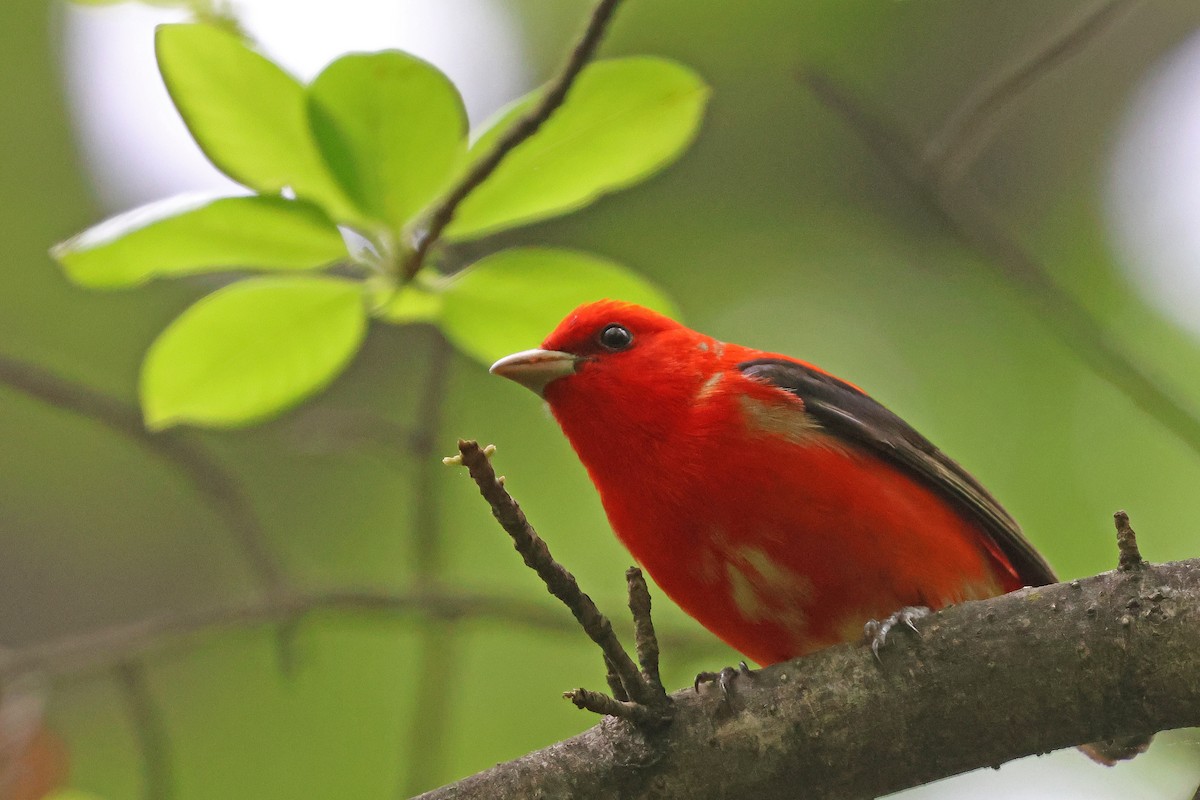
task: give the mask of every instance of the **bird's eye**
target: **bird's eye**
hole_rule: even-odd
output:
[[[601,345],[607,349],[613,351],[618,351],[626,349],[632,345],[633,341],[633,335],[627,328],[619,324],[610,324],[601,330],[598,336],[598,340]]]

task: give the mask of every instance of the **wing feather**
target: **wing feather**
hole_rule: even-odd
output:
[[[1054,571],[1023,535],[1017,523],[979,482],[899,417],[855,387],[809,365],[781,358],[765,358],[738,363],[738,368],[748,377],[766,382],[795,395],[804,402],[807,412],[829,432],[863,447],[904,470],[939,493],[980,524],[1026,585],[1043,585],[1057,581]]]

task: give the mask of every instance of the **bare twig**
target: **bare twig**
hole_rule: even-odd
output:
[[[636,567],[630,567],[626,573],[630,608],[635,624],[635,647],[643,676],[647,682],[659,697],[665,699],[667,694],[662,683],[659,668],[660,651],[651,615],[651,601],[647,584],[641,570]]]
[[[235,477],[218,462],[200,443],[183,431],[150,432],[145,429],[139,409],[80,383],[59,377],[39,366],[0,354],[0,384],[47,404],[96,421],[173,466],[192,484],[233,533],[252,573],[268,592],[282,591],[286,585],[283,569],[267,540],[252,504]]]
[[[1124,510],[1114,513],[1114,519],[1117,531],[1117,540],[1119,552],[1118,570],[1123,571],[1131,571],[1145,564],[1140,552],[1135,533],[1131,526],[1129,516]]]
[[[143,770],[143,797],[147,800],[169,800],[176,795],[169,738],[165,722],[147,683],[142,665],[135,661],[125,661],[115,667],[117,681],[122,690],[141,754]]]
[[[625,702],[629,700],[628,695],[624,688],[613,664],[605,657],[606,677],[606,682],[610,689],[613,698],[618,701]]]
[[[484,498],[489,504],[495,517],[510,536],[526,564],[536,572],[551,593],[567,606],[588,635],[601,649],[608,664],[612,667],[631,701],[645,705],[654,705],[658,699],[616,637],[609,620],[599,611],[590,597],[583,593],[573,575],[553,559],[546,545],[529,523],[519,506],[497,479],[489,458],[492,448],[486,450],[473,441],[459,440],[459,451],[462,465],[466,466]]]
[[[1200,418],[1158,378],[1132,358],[1080,301],[1054,280],[1048,267],[1031,253],[1000,223],[977,188],[967,183],[946,184],[937,173],[919,159],[914,141],[896,125],[886,122],[866,110],[850,94],[826,76],[812,72],[803,79],[822,103],[840,116],[876,152],[882,162],[900,178],[957,239],[996,266],[1002,276],[1022,291],[1026,300],[1040,320],[1097,375],[1131,399],[1141,409],[1200,454]]]
[[[586,28],[560,73],[547,87],[539,102],[508,129],[498,140],[490,152],[474,163],[463,178],[438,204],[430,213],[425,232],[404,264],[400,278],[402,284],[410,281],[422,267],[430,249],[440,238],[462,202],[491,175],[507,155],[536,132],[562,104],[579,73],[593,57],[621,0],[599,0],[593,10]]]
[[[627,720],[643,728],[657,728],[669,719],[653,707],[634,702],[617,700],[607,695],[582,688],[562,693],[563,697],[569,700],[579,709]]]
[[[973,89],[949,116],[939,131],[930,137],[923,150],[922,159],[946,181],[957,180],[976,159],[991,139],[1002,117],[1009,113],[1019,96],[1065,61],[1084,50],[1135,4],[1137,0],[1104,0],[1070,22],[1062,31],[1036,49],[1008,65],[997,75]]]

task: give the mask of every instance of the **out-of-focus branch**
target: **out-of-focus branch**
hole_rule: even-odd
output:
[[[921,636],[893,634],[878,664],[867,647],[842,645],[756,672],[753,680],[737,681],[728,700],[716,688],[674,694],[675,722],[652,733],[610,718],[580,735],[422,796],[422,800],[471,800],[500,797],[640,798],[701,800],[728,797],[791,798],[799,791],[809,800],[871,798],[982,767],[1092,741],[1151,734],[1160,730],[1200,725],[1200,674],[1195,665],[1200,647],[1200,559],[1107,573],[1085,580],[1027,589],[989,600],[953,606],[919,623]]]
[[[313,614],[368,615],[389,619],[420,617],[431,619],[490,619],[521,627],[575,635],[579,627],[549,606],[495,594],[467,592],[445,587],[427,586],[415,591],[341,588],[262,597],[189,611],[168,612],[24,646],[0,648],[0,687],[28,674],[64,677],[106,671],[123,662],[156,654],[222,631],[297,622]],[[663,645],[687,658],[714,648],[711,638],[683,631],[661,634]]]
[[[160,710],[152,694],[142,665],[135,661],[125,661],[115,667],[117,682],[124,696],[141,754],[143,766],[143,797],[147,800],[169,800],[176,795],[169,736]]]
[[[186,432],[174,430],[152,433],[144,427],[139,409],[80,383],[60,377],[39,366],[0,353],[0,384],[49,405],[95,421],[171,465],[189,481],[233,533],[251,572],[268,592],[284,591],[287,580],[281,565],[268,542],[252,504],[236,478],[204,447]]]
[[[814,72],[802,77],[819,101],[845,121],[896,176],[902,180],[959,241],[996,267],[999,274],[1018,289],[1038,318],[1096,374],[1131,399],[1140,408],[1200,454],[1200,417],[1159,378],[1134,360],[1089,310],[1054,279],[1049,268],[1020,242],[998,219],[981,192],[968,181],[948,182],[918,155],[921,150],[910,135],[894,124],[867,110],[847,91],[826,75]]]
[[[415,414],[414,435],[411,455],[414,465],[412,484],[412,566],[417,586],[436,584],[442,571],[444,536],[436,478],[441,466],[434,456],[441,427],[451,364],[453,360],[453,348],[439,329],[431,328],[428,332],[431,338],[424,383]],[[457,633],[444,619],[422,627],[418,640],[419,668],[414,676],[415,709],[409,716],[407,735],[400,749],[404,782],[401,791],[406,797],[432,784],[441,772],[448,737],[447,728],[451,715],[449,709],[460,668]]]
[[[436,497],[436,479],[440,470],[439,459],[435,458],[454,349],[440,330],[431,328],[429,332],[431,339],[424,383],[416,411],[411,455],[416,465],[412,487],[413,505],[414,569],[419,580],[433,579],[441,569],[442,549],[442,535],[440,514]]]
[[[320,455],[350,453],[374,457],[381,465],[394,470],[407,469],[411,459],[411,453],[421,440],[421,433],[367,409],[313,405],[299,409],[289,414],[280,436],[292,450],[309,455]]]
[[[593,57],[621,0],[599,0],[593,10],[584,32],[576,44],[564,67],[547,87],[539,102],[527,113],[519,119],[499,138],[491,151],[472,165],[459,183],[450,190],[429,215],[425,232],[404,264],[400,278],[402,283],[410,281],[422,267],[431,247],[438,241],[462,202],[491,175],[509,153],[535,133],[563,103],[571,87],[583,68]]]
[[[1012,111],[1016,100],[1027,90],[1067,60],[1083,51],[1136,4],[1138,0],[1103,0],[1070,22],[1052,38],[1004,67],[994,76],[975,87],[949,116],[939,131],[929,138],[922,152],[922,159],[947,182],[960,178],[991,140],[1002,118]]]

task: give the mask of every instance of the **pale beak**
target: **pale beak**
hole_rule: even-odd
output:
[[[493,374],[510,379],[541,396],[546,386],[555,380],[575,373],[579,358],[571,353],[539,349],[533,349],[520,352],[504,357],[493,364],[489,371]]]

